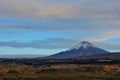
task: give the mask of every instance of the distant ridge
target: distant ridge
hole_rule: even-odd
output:
[[[47,57],[45,58],[50,59],[63,59],[74,58],[80,56],[84,56],[93,55],[100,54],[111,53],[103,49],[97,47],[90,43],[91,42],[85,41],[83,41],[81,42],[80,43],[76,45],[72,48],[63,52],[58,53]]]

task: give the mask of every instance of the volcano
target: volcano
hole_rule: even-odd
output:
[[[111,53],[103,49],[99,48],[95,46],[91,43],[87,41],[83,41],[81,42],[68,50],[55,54],[47,57],[49,59],[66,59],[73,58],[81,56],[86,56],[93,55],[102,54]]]

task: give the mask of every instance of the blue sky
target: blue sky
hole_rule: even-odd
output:
[[[94,44],[99,47],[100,47],[109,51],[120,51],[120,8],[119,10],[120,4],[120,0],[0,0],[0,55],[38,55],[42,56],[54,54],[56,53],[70,48],[76,44],[84,40],[86,40]]]

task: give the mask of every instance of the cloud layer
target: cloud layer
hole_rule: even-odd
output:
[[[12,41],[6,42],[8,41],[4,42],[6,41],[0,41],[0,46],[6,47],[21,48],[28,48],[43,49],[68,49],[74,46],[76,42],[76,45],[78,41],[73,39],[69,39],[59,38],[55,38],[57,39],[53,39],[39,40],[31,41],[27,42],[17,41]],[[93,42],[93,44],[95,44],[99,46],[101,48],[111,50],[119,50],[120,48],[120,44],[115,43],[101,42]]]
[[[58,0],[57,1],[51,0],[53,1],[45,0],[33,0],[35,1],[31,0],[1,0],[0,3],[0,15],[3,16],[11,16],[15,17],[14,16],[22,17],[35,18],[33,17],[38,18],[70,18],[79,17],[94,18],[98,19],[109,18],[119,17],[119,15],[120,9],[119,11],[120,4],[118,0],[113,0],[107,1],[109,0],[103,1],[104,0],[99,1],[91,0],[92,1],[86,0],[76,0],[69,2],[65,0],[58,1]]]
[[[21,0],[0,0],[0,36],[2,36],[0,42],[0,46],[6,47],[21,48],[25,48],[46,49],[55,49],[68,48],[72,47],[75,43],[83,40],[87,40],[93,42],[97,44],[101,44],[101,46],[110,49],[119,49],[120,45],[119,46],[120,42],[117,43],[119,44],[107,43],[112,39],[120,38],[120,8],[120,0],[69,0]],[[39,34],[35,35],[41,38],[38,39],[33,36],[32,40],[25,41],[26,37],[25,36],[24,38],[22,33],[24,32],[24,34],[28,34],[28,32],[31,36],[32,34],[37,32]],[[9,35],[11,35],[17,39],[10,40],[13,38],[9,39],[8,40]],[[55,34],[65,34],[68,36],[55,36]],[[45,36],[44,39],[39,36],[39,35],[43,33],[48,35],[42,35]],[[17,38],[19,35],[20,37],[24,41],[22,41],[18,39]],[[49,35],[52,36],[52,38],[48,37]],[[52,35],[48,34],[52,32]],[[16,36],[15,34],[20,34]]]
[[[75,43],[76,43],[76,40],[69,39],[59,38],[55,38],[57,39],[52,39],[40,40],[36,40],[27,42],[19,41],[8,41],[10,42],[4,41],[0,41],[0,46],[8,47],[21,48],[29,48],[44,49],[57,49],[61,48],[62,49],[67,48],[74,44]],[[69,43],[73,43],[73,44],[69,44]]]

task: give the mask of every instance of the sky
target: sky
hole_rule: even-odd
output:
[[[83,41],[88,41],[99,47],[112,52],[116,52],[120,51],[120,0],[0,0],[0,55],[35,55],[42,56],[51,55],[68,49],[80,42]]]

